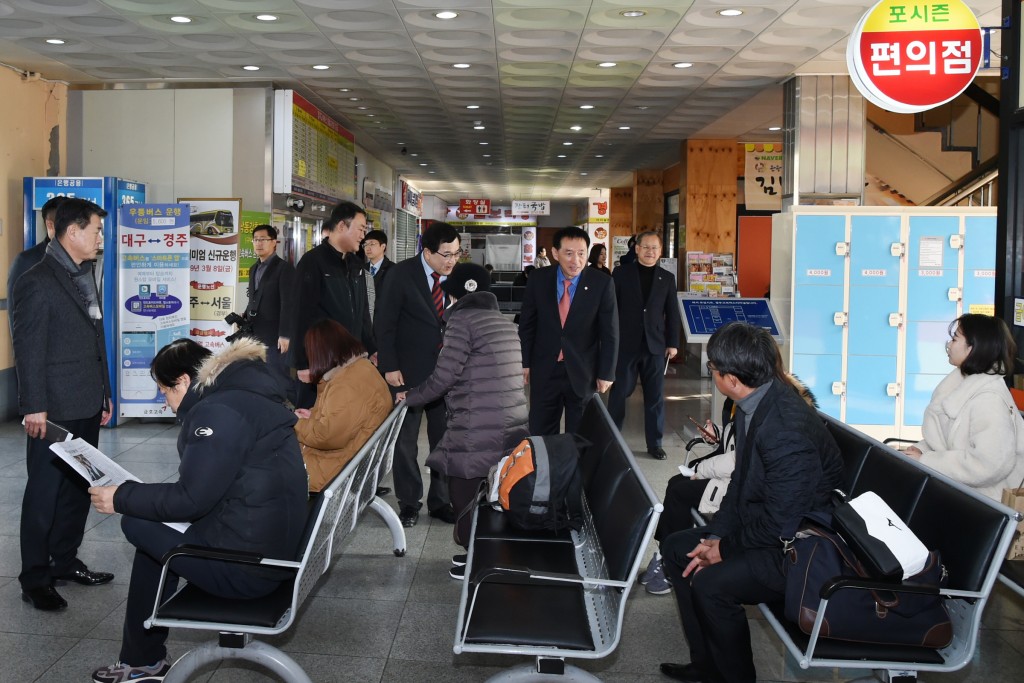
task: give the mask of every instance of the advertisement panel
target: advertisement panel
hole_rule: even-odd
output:
[[[745,164],[744,183],[745,205],[748,210],[781,211],[783,158],[781,143],[745,143]]]
[[[237,227],[241,225],[241,199],[183,198],[178,201],[188,204],[190,209],[190,282],[189,305],[191,321],[189,336],[198,343],[214,352],[221,350],[227,345],[225,338],[233,332],[233,326],[223,322],[226,316],[237,309],[236,292],[238,277],[238,249],[239,237]]]
[[[158,350],[175,340],[187,336],[189,329],[189,308],[185,305],[189,292],[189,206],[181,204],[143,204],[123,204],[119,210],[118,235],[118,370],[116,377],[119,417],[151,417],[171,415],[150,374],[150,365]]]

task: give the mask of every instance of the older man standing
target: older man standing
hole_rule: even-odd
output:
[[[637,260],[619,266],[613,273],[619,316],[619,350],[615,381],[611,389],[608,406],[610,415],[621,431],[623,425],[627,398],[633,393],[639,377],[643,390],[645,435],[648,454],[657,459],[666,459],[666,454],[662,446],[664,427],[664,375],[667,361],[676,356],[679,348],[681,323],[674,276],[658,265],[662,247],[661,236],[651,230],[637,236]]]
[[[90,571],[76,555],[82,539],[90,502],[86,482],[65,467],[60,459],[47,448],[47,418],[96,446],[101,425],[107,424],[111,416],[110,391],[100,300],[92,265],[103,242],[102,219],[108,214],[98,206],[83,199],[67,199],[57,210],[54,221],[55,238],[47,245],[44,258],[16,281],[13,332],[19,394],[19,407],[26,426],[28,478],[24,494],[21,519],[22,570],[19,576],[23,599],[42,611],[66,609],[67,603],[54,587],[55,580],[72,581],[86,586],[108,583],[114,574]]]

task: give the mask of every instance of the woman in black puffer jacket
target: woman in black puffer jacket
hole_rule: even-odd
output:
[[[528,409],[524,388],[521,348],[516,326],[499,312],[496,297],[490,292],[488,272],[478,264],[457,264],[441,288],[457,301],[444,314],[446,326],[442,348],[433,374],[421,384],[408,392],[405,399],[409,406],[420,406],[446,396],[447,430],[427,461],[429,466],[447,476],[451,501],[457,517],[454,540],[464,547],[468,545],[472,503],[481,482],[493,466],[527,436]]]

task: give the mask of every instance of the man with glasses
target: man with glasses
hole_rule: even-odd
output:
[[[364,271],[365,265],[357,254],[366,231],[367,219],[365,210],[353,202],[341,201],[321,227],[327,237],[301,258],[296,269],[299,283],[297,305],[297,318],[292,349],[300,384],[296,406],[302,408],[311,408],[316,399],[316,387],[309,384],[309,364],[304,345],[306,331],[314,324],[325,319],[335,320],[364,345],[371,355],[376,351],[367,295]]]
[[[748,622],[743,606],[784,599],[785,571],[781,537],[784,524],[809,511],[830,509],[830,492],[842,482],[843,466],[838,446],[816,413],[786,381],[778,376],[776,342],[766,330],[746,323],[731,322],[714,333],[707,344],[708,368],[718,391],[735,402],[736,463],[727,495],[708,526],[671,533],[661,544],[665,575],[672,584],[690,655],[689,664],[661,663],[662,674],[679,681],[719,681],[754,683],[756,679]]]
[[[636,244],[637,260],[618,266],[613,273],[619,316],[619,349],[615,381],[610,392],[608,407],[610,415],[621,431],[626,411],[626,399],[634,392],[638,377],[643,388],[645,436],[648,454],[657,459],[667,458],[662,443],[664,428],[664,376],[667,362],[677,355],[680,342],[680,316],[676,295],[675,277],[658,264],[662,248],[661,235],[650,230],[639,235]]]
[[[253,335],[267,346],[267,364],[288,400],[294,403],[296,399],[296,388],[290,374],[287,357],[295,324],[295,267],[277,255],[278,233],[274,226],[262,224],[253,229],[253,247],[258,260],[250,269],[247,289],[248,303],[244,318],[251,328]]]
[[[374,326],[379,345],[379,367],[394,392],[406,391],[424,382],[434,371],[442,341],[442,315],[449,302],[441,287],[461,256],[459,234],[453,226],[443,222],[434,222],[422,234],[422,252],[391,267],[386,285],[378,295]],[[445,432],[446,420],[444,399],[440,399],[424,406],[408,410],[397,440],[394,456],[393,477],[400,518],[404,526],[411,527],[417,524],[423,491],[422,473],[418,463],[417,443],[422,419],[426,413],[429,450],[433,451]],[[446,483],[438,472],[431,469],[427,503],[429,515],[453,524],[456,516],[449,502]]]

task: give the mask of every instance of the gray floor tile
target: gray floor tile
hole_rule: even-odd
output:
[[[32,681],[44,679],[53,665],[79,642],[76,637],[4,632],[0,631],[0,659],[3,669],[0,681]],[[74,680],[54,678],[50,680]]]

